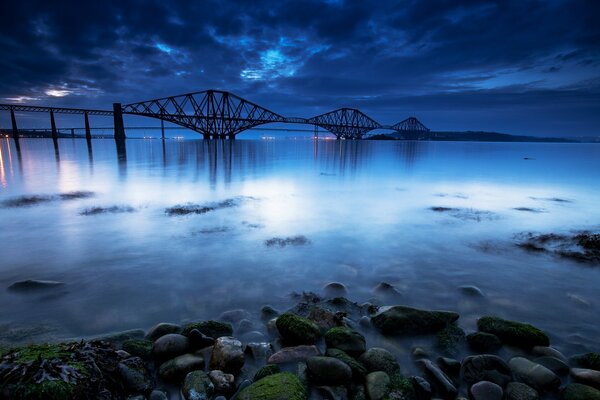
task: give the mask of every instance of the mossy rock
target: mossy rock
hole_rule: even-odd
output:
[[[486,353],[495,351],[499,349],[502,345],[501,341],[497,336],[490,333],[482,332],[477,332],[469,334],[466,338],[468,343],[471,348],[476,351],[482,353]]]
[[[583,354],[577,355],[570,358],[570,362],[576,366],[580,368],[592,369],[595,370],[600,371],[600,354],[591,352]]]
[[[543,332],[537,328],[529,324],[507,320],[490,316],[486,316],[481,318],[477,321],[478,329],[482,332],[490,333],[496,335],[502,343],[512,345],[526,349],[530,349],[535,346],[549,346],[550,342],[548,336]]]
[[[353,379],[358,382],[363,382],[365,377],[368,373],[367,368],[361,363],[353,358],[342,350],[335,348],[328,348],[325,354],[326,356],[336,358],[341,361],[345,363],[350,367],[352,371]]]
[[[196,329],[205,335],[214,339],[225,336],[233,336],[233,329],[231,324],[223,322],[211,320],[207,320],[209,321],[204,321],[192,323],[186,325],[183,330],[182,335],[189,336],[189,333],[194,329]]]
[[[339,349],[354,357],[360,356],[366,349],[366,341],[363,335],[352,329],[345,327],[335,327],[326,332],[325,337],[325,341],[328,348],[334,348]]]
[[[438,349],[443,355],[447,356],[454,357],[458,354],[459,350],[459,346],[464,342],[466,337],[464,332],[461,328],[454,324],[451,324],[436,334],[436,345]]]
[[[253,380],[255,382],[270,375],[276,374],[281,372],[281,371],[280,367],[276,364],[268,364],[259,369],[255,374]]]
[[[42,344],[35,344],[14,348],[11,353],[15,356],[12,361],[18,364],[23,364],[35,361],[39,359],[46,360],[69,357],[70,353],[69,352],[64,344],[51,344],[46,343]]]
[[[320,331],[318,326],[313,322],[305,318],[289,313],[284,313],[277,318],[276,325],[283,342],[287,345],[310,345],[316,343],[320,336]]]
[[[279,373],[267,376],[257,381],[240,391],[236,399],[241,400],[307,400],[307,395],[305,389],[300,380],[296,375],[286,372]]]
[[[13,393],[11,394],[13,399],[40,400],[62,400],[74,398],[75,386],[62,380],[45,380],[39,383],[31,383],[23,385],[19,385]]]
[[[371,318],[371,324],[384,334],[389,335],[407,335],[435,333],[443,329],[448,325],[454,322],[460,317],[458,313],[446,311],[440,311],[424,310],[403,306],[382,307],[379,312]]]
[[[123,342],[122,349],[130,354],[141,358],[147,360],[151,358],[151,354],[152,350],[153,342],[148,340],[142,339],[130,339]]]
[[[575,383],[570,383],[565,389],[562,394],[561,398],[564,400],[600,400],[600,391],[592,387],[586,385]]]
[[[383,399],[388,400],[394,400],[398,399],[405,400],[417,400],[417,395],[415,391],[414,387],[410,380],[400,374],[394,374],[390,376],[390,387],[389,394]]]

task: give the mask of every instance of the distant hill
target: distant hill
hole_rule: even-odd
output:
[[[544,142],[567,143],[579,142],[578,140],[574,140],[562,138],[547,138],[528,136],[520,136],[494,132],[474,131],[455,132],[451,131],[444,132],[441,131],[437,132],[423,132],[413,133],[413,138],[419,140],[444,141],[469,141],[492,142]],[[391,133],[387,134],[379,134],[366,138],[370,140],[400,140],[405,139],[403,135],[399,133]]]

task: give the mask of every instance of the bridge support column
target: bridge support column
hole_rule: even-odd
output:
[[[211,138],[211,135],[207,133],[203,133],[203,139],[208,140],[212,139]]]
[[[235,134],[229,134],[228,136],[229,140],[235,140],[236,136]]]
[[[160,122],[161,120],[161,139],[164,140],[165,140],[164,122],[165,121],[161,119]]]
[[[122,107],[120,103],[113,103],[114,130],[114,134],[115,140],[122,140],[126,139],[122,112]]]
[[[91,131],[90,126],[88,113],[86,111],[84,114],[85,133],[86,140],[91,140]]]
[[[51,108],[50,112],[51,128],[52,137],[53,139],[57,139],[58,137],[58,133],[56,127],[55,119],[53,110]]]
[[[10,111],[11,115],[12,133],[12,137],[15,143],[15,146],[20,158],[20,146],[18,130],[15,114],[13,108],[11,108]]]

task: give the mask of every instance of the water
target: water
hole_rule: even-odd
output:
[[[316,291],[332,280],[346,284],[351,299],[360,302],[373,299],[372,288],[382,281],[395,285],[402,294],[396,302],[419,307],[457,310],[461,315],[460,326],[474,331],[476,318],[489,313],[531,323],[547,331],[555,345],[563,350],[598,349],[600,306],[597,289],[600,282],[600,268],[549,255],[526,252],[515,245],[522,232],[548,233],[600,228],[600,145],[580,144],[480,143],[407,142],[263,141],[239,140],[234,142],[131,140],[118,152],[113,140],[95,140],[90,153],[84,140],[60,139],[58,154],[49,139],[22,139],[20,155],[10,140],[2,138],[0,162],[0,202],[24,195],[54,195],[47,201],[25,207],[0,207],[0,287],[0,330],[5,340],[41,340],[45,338],[89,336],[131,328],[147,328],[158,322],[214,318],[225,310],[242,307],[257,315],[261,305],[269,303],[280,309],[293,305],[290,292]],[[48,279],[67,283],[62,289],[40,294],[16,293],[3,288],[24,279]],[[167,216],[166,208],[187,203],[222,205],[204,214]],[[309,243],[267,247],[265,240],[303,236]],[[462,285],[476,285],[486,294],[483,300],[467,296],[458,289]],[[92,197],[64,200],[55,195],[76,191],[91,191]],[[111,212],[81,215],[95,207],[109,208]],[[453,212],[434,212],[430,207],[458,208]],[[516,207],[528,207],[541,212],[518,211]]]

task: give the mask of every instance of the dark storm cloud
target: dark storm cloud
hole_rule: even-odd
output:
[[[386,124],[404,118],[406,113],[422,115],[435,129],[475,129],[506,130],[537,134],[569,134],[563,126],[576,126],[585,134],[597,134],[600,85],[600,3],[593,1],[324,1],[306,0],[302,1],[204,1],[176,2],[142,1],[103,1],[5,2],[0,18],[0,98],[21,101],[108,108],[113,101],[127,102],[210,88],[230,90],[286,115],[309,116],[341,106],[359,107]],[[519,115],[524,120],[509,122],[511,115]]]

